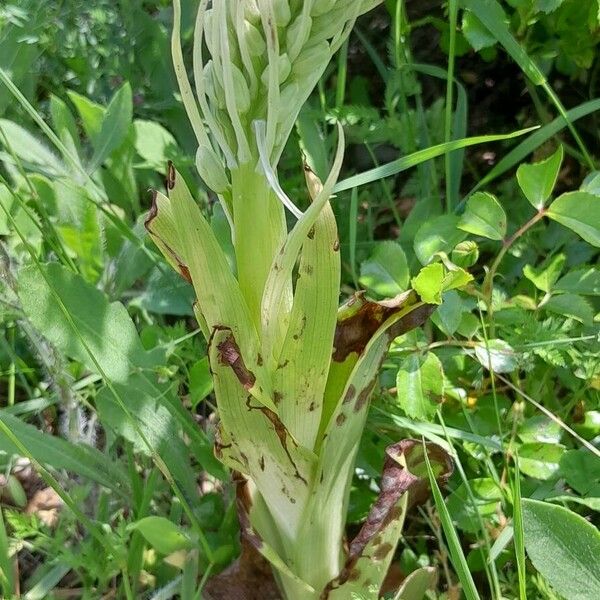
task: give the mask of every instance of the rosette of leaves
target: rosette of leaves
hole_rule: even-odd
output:
[[[409,440],[388,448],[380,496],[358,537],[347,549],[344,540],[345,520],[356,455],[380,365],[393,338],[421,325],[436,308],[410,289],[389,300],[373,301],[360,292],[338,309],[341,267],[337,227],[329,201],[342,164],[344,141],[342,128],[330,175],[323,183],[305,166],[311,206],[301,213],[277,183],[276,163],[299,110],[333,53],[345,39],[356,17],[378,2],[336,0],[304,1],[256,0],[201,2],[196,25],[194,64],[196,95],[187,79],[179,43],[179,3],[175,1],[174,58],[182,94],[199,141],[197,167],[206,184],[217,193],[230,224],[236,259],[235,272],[183,178],[170,167],[167,183],[168,196],[156,191],[146,226],[157,246],[175,269],[193,284],[196,293],[195,314],[206,338],[220,422],[216,454],[234,472],[244,549],[238,564],[209,583],[208,594],[213,597],[347,598],[358,591],[365,598],[377,598],[399,538],[406,509],[422,494],[426,475],[423,444]],[[438,476],[445,478],[452,468],[445,452],[429,445],[429,459]],[[288,232],[284,211],[286,206],[298,220]]]

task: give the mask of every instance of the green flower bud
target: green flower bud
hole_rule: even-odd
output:
[[[323,15],[331,11],[334,6],[338,0],[316,0],[311,11],[311,16],[315,16],[315,17]]]
[[[290,74],[291,70],[291,63],[287,54],[283,53],[285,54],[280,55],[277,62],[278,74],[278,80],[280,84],[286,80]],[[268,88],[269,82],[270,70],[273,66],[269,63],[263,72],[261,76],[261,80],[264,86]]]
[[[302,49],[309,39],[312,22],[311,17],[305,18],[300,14],[287,29],[286,40],[287,51],[291,61],[295,60]]]
[[[313,44],[302,51],[294,63],[293,68],[293,76],[299,80],[323,68],[330,58],[329,44],[325,41],[317,44]]]
[[[280,102],[278,123],[286,121],[286,116],[290,114],[298,103],[298,96],[300,88],[298,82],[291,80],[282,89],[280,95]]]
[[[244,20],[244,30],[242,34],[249,52],[253,56],[261,56],[265,54],[266,50],[266,44],[264,39],[260,30],[247,20]]]
[[[343,2],[340,7],[336,8],[330,12],[319,16],[313,19],[313,26],[311,32],[311,41],[319,41],[328,40],[332,38],[342,30],[342,24],[347,21],[351,13],[346,5]]]
[[[451,259],[453,263],[462,268],[468,268],[474,265],[477,261],[479,257],[479,252],[478,245],[472,241],[465,241],[458,244],[451,252]]]
[[[209,60],[204,68],[204,82],[206,93],[212,105],[222,110],[226,109],[224,90],[214,74],[214,64],[212,60]]]
[[[275,21],[278,27],[285,27],[289,22],[291,18],[291,12],[288,0],[273,0],[273,7],[275,15]]]
[[[239,113],[244,114],[249,110],[251,101],[249,88],[246,80],[240,69],[235,64],[231,64],[232,70],[235,102]]]
[[[261,19],[260,10],[255,0],[246,0],[244,7],[244,12],[245,18],[249,21],[254,24],[259,24]]]
[[[226,192],[230,184],[222,162],[216,153],[210,147],[200,146],[197,151],[196,158],[196,166],[200,176],[206,185],[216,193],[220,194]]]

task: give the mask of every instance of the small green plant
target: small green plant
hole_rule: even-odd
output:
[[[457,284],[453,273],[432,282],[417,276],[414,286],[433,300],[425,301],[410,288],[385,301],[373,301],[357,293],[338,311],[340,288],[340,256],[337,228],[329,200],[342,163],[344,140],[342,128],[331,173],[323,184],[306,164],[305,170],[311,205],[301,212],[277,183],[276,167],[298,113],[331,58],[348,35],[356,17],[378,3],[374,1],[335,2],[255,1],[214,3],[210,9],[206,0],[199,7],[194,44],[195,96],[187,78],[179,42],[180,3],[176,0],[173,56],[182,96],[198,139],[197,168],[205,183],[217,194],[229,221],[235,254],[235,272],[181,176],[171,167],[167,178],[168,197],[157,191],[145,226],[169,262],[195,287],[195,314],[206,338],[220,421],[217,454],[237,475],[238,508],[244,542],[271,563],[277,585],[287,598],[348,598],[355,592],[366,598],[377,598],[400,535],[404,516],[426,476],[423,445],[408,440],[388,448],[380,498],[348,552],[344,546],[345,517],[356,455],[378,370],[392,339],[422,324],[433,311],[441,289]],[[447,475],[451,467],[442,449],[431,446],[430,459],[437,477]],[[285,207],[297,222],[287,231]],[[249,585],[239,570],[238,586]],[[227,585],[217,578],[212,586]]]

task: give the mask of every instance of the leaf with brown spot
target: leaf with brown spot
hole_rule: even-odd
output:
[[[236,504],[240,525],[241,555],[230,567],[220,574],[210,579],[204,591],[204,596],[209,600],[281,600],[281,595],[274,579],[271,567],[300,584],[311,598],[315,591],[293,573],[273,548],[257,533],[252,524],[253,497],[249,483],[243,475],[233,472],[233,478],[236,484]]]
[[[408,509],[416,503],[421,501],[427,496],[428,482],[422,442],[415,440],[405,440],[387,448],[385,461],[380,486],[380,493],[359,533],[350,544],[349,555],[339,576],[329,583],[321,596],[322,600],[344,600],[356,593],[369,600],[377,600],[401,534],[404,518]],[[445,451],[435,444],[427,443],[427,451],[430,462],[434,468],[439,481],[444,483],[452,473],[453,468],[451,459]]]

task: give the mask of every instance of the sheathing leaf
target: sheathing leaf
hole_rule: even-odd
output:
[[[247,305],[225,256],[210,226],[192,197],[183,178],[171,166],[168,178],[169,198],[157,193],[155,206],[146,222],[146,227],[167,259],[184,277],[189,278],[194,286],[197,298],[196,312],[202,315],[201,326],[209,336],[218,328],[228,328],[241,347],[242,359],[254,379],[254,384],[247,389],[259,402],[278,412],[272,400],[270,378],[262,362],[258,335],[251,319]]]
[[[280,532],[293,540],[300,518],[301,508],[305,503],[313,473],[314,458],[296,442],[275,412],[256,401],[249,391],[249,372],[244,364],[231,329],[216,329],[210,341],[209,358],[214,380],[222,431],[226,432],[227,439],[222,439],[217,448],[218,457],[230,467],[251,477],[266,503]]]
[[[321,597],[324,600],[340,600],[352,597],[356,594],[369,600],[378,600],[380,593],[380,589],[388,570],[400,537],[406,512],[412,505],[423,500],[427,496],[428,484],[424,455],[423,444],[416,440],[405,440],[387,448],[380,489],[380,493],[359,533],[350,544],[349,555],[339,576],[327,585]],[[437,445],[428,443],[426,447],[430,463],[441,481],[446,481],[452,472],[452,463],[448,454]]]
[[[283,345],[290,321],[290,316],[286,301],[287,297],[286,290],[300,251],[331,195],[343,162],[344,138],[341,126],[337,129],[339,134],[338,148],[330,174],[316,198],[288,235],[281,250],[274,260],[269,276],[266,283],[261,306],[262,320],[262,331],[261,335],[265,356],[271,366],[275,367]]]
[[[273,378],[274,395],[283,421],[298,441],[307,448],[313,448],[316,443],[322,411],[324,390],[326,386],[337,316],[340,274],[340,255],[336,221],[332,210],[328,202],[321,212],[303,245],[295,290],[293,306],[287,333]]]

